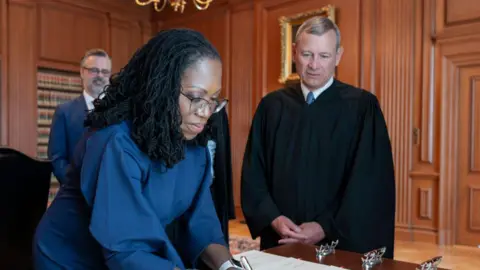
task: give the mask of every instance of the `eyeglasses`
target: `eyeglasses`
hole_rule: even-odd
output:
[[[211,102],[206,100],[202,98],[197,98],[191,97],[181,92],[181,94],[190,100],[190,110],[191,112],[195,112],[197,113],[203,110],[208,106],[210,111],[210,112],[215,113],[219,112],[222,108],[226,106],[228,102],[228,99],[221,99],[215,100]]]
[[[106,69],[101,69],[94,67],[93,68],[83,67],[85,69],[92,75],[97,75],[101,73],[105,76],[109,76],[111,73],[111,71]]]

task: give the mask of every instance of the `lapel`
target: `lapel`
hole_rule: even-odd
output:
[[[82,95],[75,99],[73,103],[72,102],[71,113],[71,129],[76,130],[75,134],[82,133],[83,133],[84,128],[83,124],[87,114],[87,107],[84,96]]]
[[[80,111],[84,113],[85,116],[87,113],[88,108],[87,107],[85,98],[83,94],[81,94],[75,101],[75,110],[80,112]]]

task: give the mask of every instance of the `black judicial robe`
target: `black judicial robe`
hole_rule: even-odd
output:
[[[213,164],[214,174],[215,177],[211,186],[211,193],[222,228],[225,235],[225,240],[228,245],[229,241],[229,233],[228,226],[229,220],[235,219],[235,209],[234,202],[232,172],[231,149],[229,124],[225,106],[220,112],[213,114],[209,120],[212,127],[213,136],[212,138],[216,143],[216,150]]]
[[[242,210],[253,238],[261,236],[261,250],[278,245],[279,236],[270,225],[277,216],[284,215],[298,225],[305,222],[317,221],[324,229],[326,237],[319,245],[339,239],[338,249],[362,253],[385,246],[387,249],[384,257],[393,258],[394,250],[395,194],[394,167],[390,141],[385,121],[378,100],[372,93],[335,80],[333,84],[327,89],[310,105],[306,103],[299,84],[267,94],[261,101],[254,116],[244,156],[241,183],[241,198]]]

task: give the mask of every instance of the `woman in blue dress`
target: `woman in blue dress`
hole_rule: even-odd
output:
[[[126,269],[133,270],[156,269],[185,269],[182,257],[195,266],[201,260],[212,269],[238,269],[233,263],[225,242],[209,189],[211,183],[210,160],[206,145],[209,138],[209,129],[207,122],[210,116],[223,108],[228,100],[220,99],[222,66],[218,51],[198,32],[185,29],[173,29],[160,32],[134,54],[131,60],[116,76],[112,77],[102,99],[95,100],[95,109],[88,114],[85,124],[89,129],[77,146],[73,161],[67,173],[67,180],[37,227],[34,243],[35,269],[43,270],[70,269]],[[180,239],[174,247],[165,232],[165,227],[176,219],[181,223]]]

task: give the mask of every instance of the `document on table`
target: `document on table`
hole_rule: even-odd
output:
[[[345,269],[333,266],[330,266],[318,263],[314,263],[290,257],[286,257],[270,254],[256,250],[251,250],[233,256],[239,261],[241,256],[245,256],[249,262],[253,270],[269,270],[273,269],[278,270],[293,270],[297,269],[308,270],[328,270]]]

